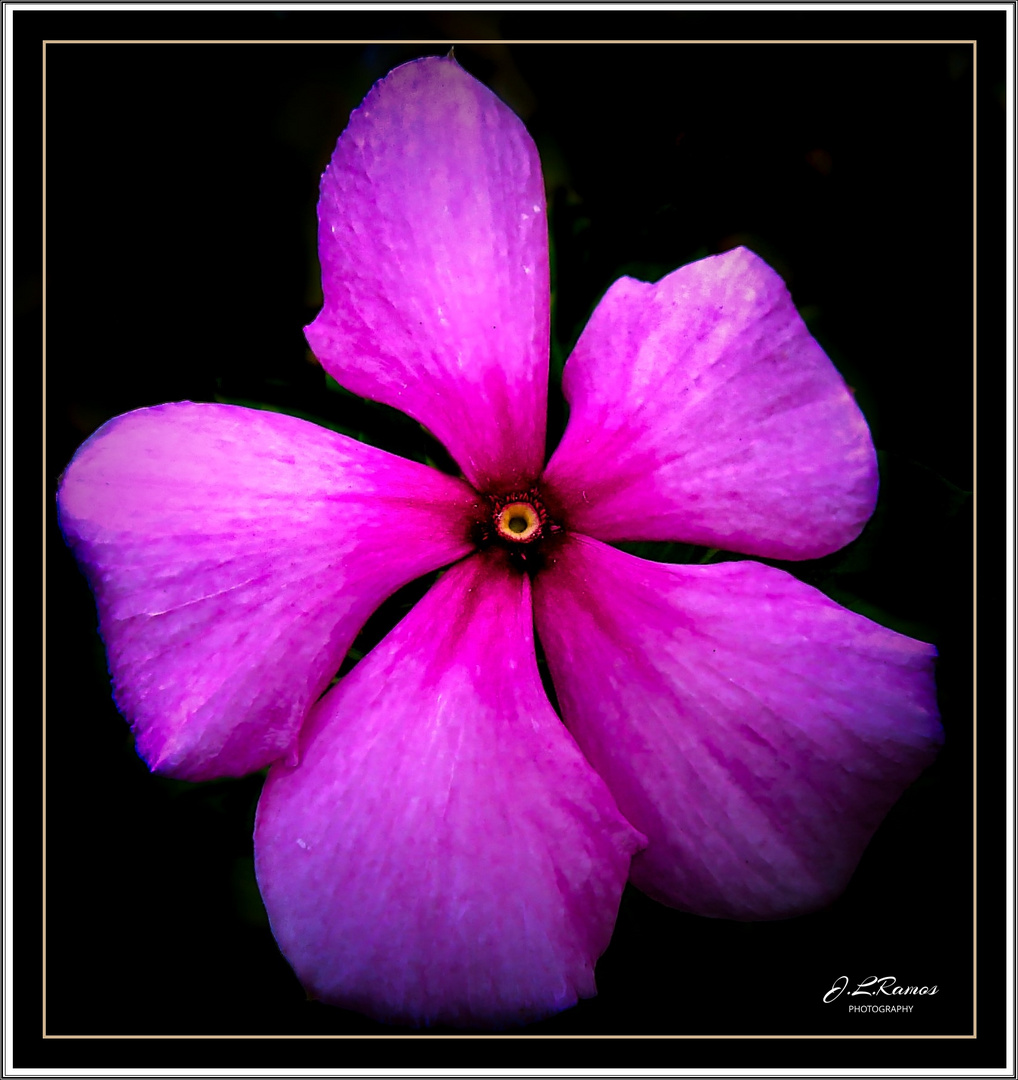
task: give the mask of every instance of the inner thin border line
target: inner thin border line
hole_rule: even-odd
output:
[[[973,468],[972,472],[973,600],[973,686],[972,691],[973,813],[972,1033],[955,1035],[893,1034],[826,1035],[792,1034],[657,1034],[647,1035],[621,1034],[547,1035],[518,1033],[512,1039],[745,1039],[960,1040],[977,1038],[977,960],[976,695],[976,414],[977,358],[976,318],[977,190],[976,186],[977,88],[977,40],[963,39],[589,39],[445,39],[439,40],[391,39],[352,39],[44,39],[42,43],[42,418],[43,510],[44,531],[50,493],[46,484],[46,223],[47,201],[46,166],[46,54],[48,45],[446,45],[889,45],[970,45],[972,49],[972,115],[973,193],[972,197],[973,377]],[[408,1033],[404,1034],[330,1034],[226,1035],[48,1034],[46,1028],[46,546],[43,550],[42,759],[42,1039],[50,1039],[406,1039],[477,1039],[504,1038],[503,1034]]]

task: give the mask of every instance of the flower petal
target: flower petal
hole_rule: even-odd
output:
[[[564,520],[576,531],[607,540],[678,540],[773,558],[805,559],[833,552],[857,536],[874,509],[877,491],[876,456],[866,423],[838,372],[805,328],[779,276],[750,251],[742,248],[683,267],[653,285],[624,277],[607,290],[565,366],[563,388],[572,408],[568,427],[546,470],[545,487],[562,506]]]
[[[300,766],[278,765],[269,774],[256,816],[256,872],[276,940],[311,996],[393,1023],[496,1027],[524,1023],[566,1008],[596,992],[592,966],[609,941],[632,855],[642,844],[553,711],[541,686],[534,653],[529,579],[478,555],[451,568],[397,628],[315,707],[300,737]]]
[[[888,809],[934,757],[943,737],[936,711],[932,647],[894,633],[837,605],[784,572],[745,560],[704,566],[656,564],[629,556],[585,537],[570,537],[553,563],[535,579],[535,617],[566,723],[594,768],[605,778],[626,817],[649,838],[648,848],[633,861],[632,882],[655,898],[697,914],[746,919],[786,917],[829,903],[845,886],[871,836]]]
[[[350,120],[323,178],[318,212],[324,307],[306,335],[321,364],[341,385],[358,394],[397,407],[421,422],[445,445],[472,484],[485,491],[525,488],[536,479],[543,465],[548,372],[550,301],[545,196],[538,152],[519,118],[451,58],[429,58],[402,65],[376,84]]]
[[[400,585],[469,552],[469,518],[477,497],[464,483],[290,416],[222,405],[177,403],[132,412],[111,420],[81,447],[62,478],[58,496],[60,524],[95,593],[117,704],[134,728],[138,751],[154,771],[193,780],[245,773],[263,767],[289,751],[305,714],[335,674],[354,636],[375,607]]]

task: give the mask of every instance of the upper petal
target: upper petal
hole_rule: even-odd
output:
[[[550,294],[544,188],[538,154],[520,119],[451,58],[425,58],[397,68],[373,87],[340,139],[322,181],[318,213],[324,308],[306,334],[324,369],[349,390],[399,408],[421,422],[440,439],[474,485],[482,490],[525,488],[537,477],[543,464],[548,371]]]
[[[549,1015],[595,993],[593,964],[609,942],[632,854],[643,842],[617,810],[610,794],[583,757],[547,701],[535,662],[529,580],[476,556],[451,568],[393,632],[316,706],[300,738],[300,764],[294,769],[281,763],[271,770],[258,808],[255,839],[258,880],[277,942],[311,996],[390,1022],[502,1027]]]
[[[537,575],[535,616],[566,722],[590,762],[608,783],[624,815],[649,838],[648,848],[633,861],[632,882],[666,903],[700,914],[749,919],[785,917],[823,906],[843,890],[875,828],[908,784],[931,762],[942,739],[933,678],[934,649],[849,612],[785,572],[747,561],[701,566],[662,565],[638,559],[583,537],[571,537],[554,563]]]
[[[240,774],[263,767],[289,751],[304,715],[335,674],[354,636],[373,609],[401,584],[469,552],[469,519],[477,496],[460,481],[289,416],[222,405],[177,403],[132,412],[109,421],[80,448],[62,478],[58,496],[60,526],[95,593],[117,704],[134,728],[139,753],[153,769],[190,780]]]
[[[565,366],[563,387],[571,407],[568,427],[546,470],[546,483],[573,529],[606,540],[677,540],[775,558],[804,559],[831,553],[856,537],[874,509],[877,491],[876,456],[866,423],[840,375],[805,328],[780,277],[754,254],[742,248],[683,267],[654,284],[621,278],[604,295]]]

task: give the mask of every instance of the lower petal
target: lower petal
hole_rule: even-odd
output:
[[[785,572],[747,561],[698,566],[661,565],[634,558],[586,537],[572,535],[535,583],[535,614],[566,724],[592,764],[607,782],[627,818],[648,837],[648,848],[633,860],[632,883],[665,903],[702,915],[747,919],[782,918],[822,907],[843,890],[875,828],[903,791],[933,759],[942,740],[933,678],[934,649],[849,612]]]
[[[377,605],[401,585],[469,552],[468,532],[476,496],[467,484],[290,416],[222,405],[178,403],[133,412],[110,421],[80,448],[61,480],[58,503],[61,527],[95,594],[117,704],[134,728],[139,753],[154,770],[191,781],[243,774],[263,767],[291,751],[298,727],[338,668],[355,635]]]
[[[608,944],[632,855],[642,844],[555,714],[540,683],[534,652],[529,580],[479,556],[451,568],[402,623],[314,709],[300,739],[300,765],[275,765],[268,777],[256,816],[256,872],[276,940],[311,996],[392,1023],[503,1027],[545,1017],[595,993],[593,963]]]

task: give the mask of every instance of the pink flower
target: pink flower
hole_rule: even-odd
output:
[[[349,123],[322,182],[319,223],[325,306],[307,336],[323,367],[348,390],[402,409],[436,434],[462,469],[460,480],[285,415],[210,404],[173,403],[116,417],[82,446],[60,482],[60,523],[94,590],[117,702],[152,770],[195,781],[271,767],[255,821],[256,873],[277,942],[311,996],[395,1023],[499,1027],[544,1017],[595,993],[593,965],[608,943],[625,881],[686,912],[739,919],[780,918],[823,907],[843,889],[876,825],[939,747],[932,649],[847,611],[788,574],[752,561],[666,566],[621,553],[608,541],[673,539],[774,559],[809,559],[835,551],[858,535],[876,503],[877,465],[867,426],[843,381],[805,328],[777,274],[744,248],[683,267],[654,285],[622,278],[604,296],[564,369],[570,419],[564,438],[545,465],[549,324],[548,254],[541,163],[520,120],[451,58],[407,63],[376,85]],[[449,568],[419,604],[353,671],[324,693],[366,617],[396,588],[443,565]],[[535,624],[554,680],[562,721],[544,693],[535,656]]]

